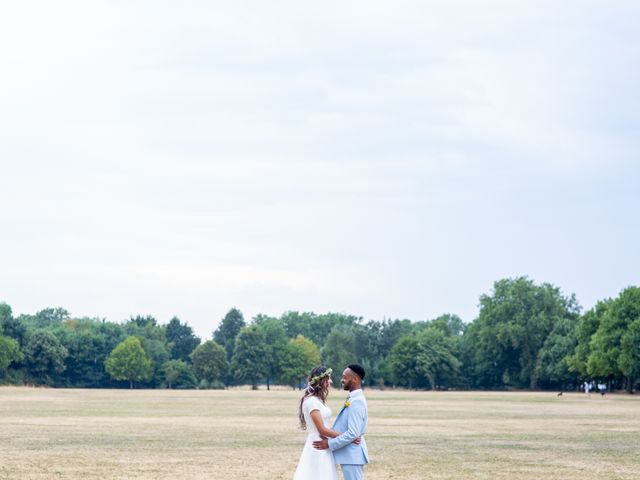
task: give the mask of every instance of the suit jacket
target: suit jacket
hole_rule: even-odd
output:
[[[368,417],[367,403],[362,390],[358,390],[350,393],[349,406],[342,409],[336,418],[333,427],[334,430],[342,432],[340,436],[328,440],[330,450],[332,450],[337,464],[361,465],[369,463],[368,452],[364,435],[367,429]],[[360,445],[352,443],[358,436],[362,437]]]

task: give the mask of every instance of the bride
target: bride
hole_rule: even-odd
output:
[[[332,451],[328,449],[324,450],[313,449],[313,441],[320,440],[320,436],[334,439],[342,433],[327,427],[331,417],[331,409],[325,404],[332,382],[331,377],[332,369],[321,366],[313,368],[308,378],[308,385],[299,403],[299,415],[300,427],[304,430],[308,428],[309,432],[294,476],[294,480],[338,480],[337,470]],[[359,438],[354,442],[359,444]]]

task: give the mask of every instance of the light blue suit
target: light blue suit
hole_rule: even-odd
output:
[[[335,462],[341,465],[345,480],[358,480],[363,478],[363,465],[369,463],[368,452],[364,435],[366,431],[368,422],[368,413],[366,400],[361,389],[350,393],[349,406],[342,409],[334,422],[333,429],[343,433],[339,436],[328,440],[329,449],[333,451]],[[358,437],[361,437],[361,442],[358,446],[352,442]]]

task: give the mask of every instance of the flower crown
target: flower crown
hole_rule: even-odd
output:
[[[332,374],[332,370],[333,369],[329,368],[320,374],[311,378],[309,381],[309,385],[315,384]]]

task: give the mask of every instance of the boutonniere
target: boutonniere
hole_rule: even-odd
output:
[[[347,401],[345,401],[343,409],[344,408],[348,408],[350,406],[350,402],[348,399]]]

